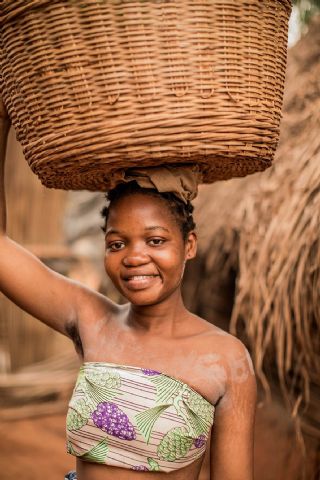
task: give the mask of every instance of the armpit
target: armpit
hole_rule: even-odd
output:
[[[81,355],[82,359],[84,355],[82,343],[77,326],[73,323],[70,323],[66,325],[66,332],[69,337],[70,337],[74,344],[76,352]]]

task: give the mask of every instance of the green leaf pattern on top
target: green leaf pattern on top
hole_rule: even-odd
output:
[[[99,403],[103,401],[110,401],[115,397],[121,395],[121,378],[119,373],[105,367],[99,367],[97,368],[84,371],[84,368],[80,368],[80,370],[75,388],[75,392],[81,395],[85,398],[91,400],[91,404],[90,407],[93,412]]]
[[[67,429],[71,431],[74,430],[78,430],[84,426],[87,422],[90,416],[91,412],[91,408],[86,399],[80,398],[70,402],[68,411],[66,425],[67,423]]]
[[[88,382],[97,386],[107,388],[113,390],[118,390],[121,386],[121,379],[119,373],[101,367],[96,369],[96,371],[90,371],[86,374],[86,378]]]
[[[159,458],[165,460],[170,461],[174,461],[181,458],[185,456],[190,449],[193,443],[193,438],[188,436],[188,430],[183,427],[177,427],[170,430],[162,439],[158,447],[157,452]]]
[[[150,468],[150,471],[160,471],[160,467],[158,463],[158,462],[155,461],[152,457],[148,457],[147,460],[148,463]]]
[[[171,404],[176,395],[178,394],[181,389],[181,384],[174,379],[163,375],[158,375],[149,379],[155,385],[156,389],[156,400],[158,404],[166,404],[170,402]]]
[[[203,426],[203,429],[206,430],[211,427],[214,417],[214,411],[212,406],[204,399],[198,394],[190,389],[189,390],[189,394],[186,400],[186,403],[192,412],[198,417],[200,422]]]
[[[120,375],[116,372],[100,367],[95,372],[91,371],[86,372],[85,377],[85,390],[88,395],[95,401],[96,405],[101,402],[106,401],[111,401],[115,397],[121,395],[120,389],[121,385],[121,380]]]
[[[70,441],[67,442],[67,452],[82,459],[87,461],[91,461],[97,463],[105,463],[105,462],[109,449],[106,438],[94,445],[88,452],[81,454],[75,451]]]
[[[202,434],[208,434],[213,421],[213,408],[209,403],[187,385],[177,380],[161,374],[151,378],[150,381],[156,386],[156,401],[159,405],[144,411],[135,416],[138,428],[145,438],[148,443],[155,423],[165,410],[172,406],[175,408],[176,412],[185,422],[189,434],[195,438]]]
[[[148,409],[140,413],[135,416],[137,426],[138,426],[139,430],[144,437],[147,443],[149,443],[151,433],[153,428],[156,421],[160,416],[163,412],[165,410],[171,405],[163,405]]]
[[[80,458],[87,461],[91,461],[97,463],[105,463],[109,448],[106,439],[104,439],[94,446],[91,450],[80,456]]]
[[[83,368],[81,366],[77,377],[76,383],[74,388],[74,392],[80,392],[84,393],[85,391],[85,382],[86,384],[85,377],[85,373]]]
[[[72,455],[77,456],[77,454],[72,445],[70,441],[67,441],[67,452],[71,454]]]
[[[184,418],[186,427],[190,436],[195,437],[195,438],[204,433],[203,425],[200,422],[198,417],[188,408],[186,404],[183,404],[180,408],[180,416]]]

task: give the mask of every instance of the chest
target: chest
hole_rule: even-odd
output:
[[[188,385],[200,394],[212,404],[215,405],[224,392],[226,387],[227,377],[222,355],[208,349],[203,338],[194,338],[179,340],[167,340],[157,337],[138,337],[130,332],[115,328],[109,329],[86,332],[82,332],[81,338],[83,347],[83,361],[88,362],[105,362],[142,368],[157,371],[179,380]]]

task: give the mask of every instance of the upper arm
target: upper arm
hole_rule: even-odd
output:
[[[253,446],[254,424],[256,405],[256,383],[251,360],[247,351],[240,341],[236,341],[235,350],[227,362],[228,379],[225,393],[216,406],[214,423],[211,442],[211,465],[210,476],[211,480],[253,480]]]
[[[100,295],[77,282],[71,280],[45,266],[38,258],[6,236],[0,236],[0,290],[9,298],[20,307],[49,326],[68,336],[67,325],[77,323],[78,316],[82,305],[90,299],[93,303],[99,301]]]

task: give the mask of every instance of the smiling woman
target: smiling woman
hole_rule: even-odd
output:
[[[244,346],[235,338],[187,311],[181,297],[181,283],[186,263],[196,255],[197,241],[191,203],[180,199],[172,193],[159,193],[156,189],[143,188],[134,181],[119,184],[107,194],[108,204],[103,210],[105,241],[105,270],[115,286],[128,301],[111,315],[99,317],[95,312],[95,321],[88,321],[88,312],[78,322],[79,334],[83,341],[84,360],[69,408],[67,424],[68,452],[77,457],[77,474],[79,479],[104,480],[108,472],[122,480],[129,478],[127,469],[135,470],[131,478],[154,478],[154,472],[170,475],[172,479],[197,480],[205,454],[211,453],[211,469],[203,472],[204,478],[252,480],[252,440],[256,390],[251,360]],[[234,448],[238,456],[231,455]]]
[[[130,302],[147,304],[159,301],[174,293],[180,284],[183,274],[186,260],[194,257],[196,253],[196,238],[194,230],[195,225],[192,216],[193,207],[190,202],[186,204],[171,193],[161,194],[155,190],[142,188],[135,181],[125,184],[121,184],[108,194],[109,206],[103,209],[102,214],[105,219],[106,248],[105,263],[106,272],[118,289]]]
[[[4,163],[1,159],[0,178],[0,289],[5,295],[35,317],[73,340],[81,365],[68,410],[66,423],[67,452],[76,457],[76,470],[66,475],[67,479],[90,480],[142,480],[168,478],[175,480],[198,480],[206,452],[210,467],[200,474],[207,480],[252,480],[253,435],[256,395],[256,385],[250,357],[240,341],[187,310],[182,299],[181,284],[186,263],[196,255],[197,241],[191,203],[169,192],[161,193],[155,188],[144,188],[134,181],[118,185],[107,194],[108,205],[102,212],[105,219],[105,270],[115,286],[127,300],[126,304],[118,305],[99,293],[54,272],[6,235],[6,213],[3,175]]]

